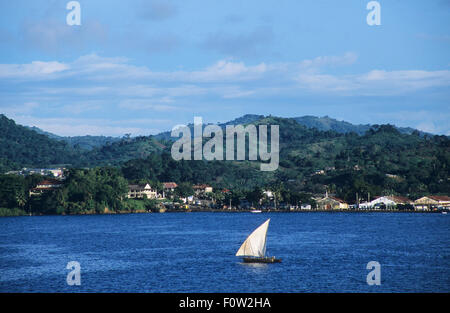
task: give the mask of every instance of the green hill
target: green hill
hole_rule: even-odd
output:
[[[88,165],[119,165],[131,159],[143,159],[154,153],[158,153],[166,149],[170,149],[170,146],[163,140],[159,141],[152,136],[140,136],[138,137],[130,138],[130,137],[95,148],[85,153]]]
[[[111,143],[120,141],[122,139],[118,137],[104,136],[93,136],[89,135],[81,136],[62,136],[56,135],[52,133],[47,132],[37,127],[33,126],[34,127],[26,127],[36,132],[47,136],[52,139],[55,139],[61,141],[67,142],[70,146],[87,150],[91,150],[97,147],[100,147]]]
[[[63,165],[75,167],[85,167],[107,165],[118,165],[131,159],[140,158],[144,158],[155,152],[162,151],[166,146],[150,136],[151,137],[136,137],[134,138],[126,137],[119,139],[112,137],[94,136],[62,137],[49,133],[44,132],[37,128],[31,128],[22,126],[17,124],[12,120],[3,115],[0,115],[0,173],[25,167],[50,167],[58,165]],[[113,138],[110,142],[108,138]]]
[[[309,128],[313,128],[324,131],[328,131],[331,130],[340,133],[345,133],[354,132],[360,135],[362,135],[372,127],[368,124],[364,125],[360,124],[361,125],[355,125],[345,121],[339,121],[335,119],[331,118],[327,116],[322,117],[308,116],[303,116],[293,118],[300,124]]]
[[[310,116],[303,116],[299,117],[288,118],[296,121],[299,124],[308,128],[316,129],[322,131],[332,131],[343,134],[353,132],[359,135],[364,135],[365,133],[376,125],[364,124],[357,124],[357,125],[344,121],[340,121],[327,116],[322,117]],[[223,123],[217,124],[223,128],[227,125],[236,125],[241,124],[243,125],[256,122],[267,117],[263,115],[247,114],[233,120]],[[417,132],[422,136],[431,134],[408,127],[400,127],[394,126],[400,133],[407,134],[412,134],[413,132]],[[159,140],[173,140],[170,130],[156,135],[154,137]],[[187,125],[190,129],[193,135],[193,124],[191,123]]]
[[[331,130],[340,133],[346,133],[353,132],[363,136],[369,129],[371,129],[374,125],[367,124],[360,124],[356,125],[345,121],[339,121],[335,119],[331,118],[327,116],[322,117],[308,116],[303,116],[293,118],[300,124],[309,128],[314,128],[323,131],[327,131]],[[418,130],[408,127],[399,127],[393,126],[401,133],[407,134],[411,134]],[[422,135],[426,135],[427,133],[421,131],[417,131]]]
[[[45,135],[36,133],[36,132],[25,127],[17,124],[12,120],[1,114],[0,115],[0,171],[4,172],[7,170],[17,169],[24,166],[29,167],[37,166],[46,167],[58,164],[78,164],[83,158],[80,152],[70,147],[67,143],[52,139]]]

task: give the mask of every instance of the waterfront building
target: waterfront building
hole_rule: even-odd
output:
[[[450,197],[446,196],[435,196],[429,195],[431,196],[425,196],[418,199],[414,201],[414,206],[416,210],[429,211],[429,210],[438,209],[450,209]]]
[[[154,189],[147,183],[148,184],[129,185],[128,198],[141,198],[154,199],[158,198],[158,195],[156,190]]]
[[[399,205],[411,205],[413,202],[409,199],[405,197],[391,195],[393,196],[381,196],[375,197],[375,199],[369,202],[367,202],[360,204],[360,208],[371,209],[378,208],[383,206],[386,208],[394,208],[398,206]]]
[[[317,208],[320,210],[333,210],[348,209],[349,205],[343,200],[339,198],[331,196],[329,196],[327,192],[324,198],[317,200]]]

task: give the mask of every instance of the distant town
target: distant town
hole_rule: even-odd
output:
[[[239,199],[238,204],[230,198],[226,201],[226,195],[232,191],[228,189],[214,190],[212,186],[205,184],[191,185],[193,191],[183,196],[176,192],[179,186],[176,182],[164,182],[156,184],[147,183],[128,184],[127,198],[135,200],[151,200],[155,201],[156,212],[184,211],[188,212],[195,211],[251,211],[255,212],[272,211],[287,211],[291,212],[300,211],[395,211],[442,212],[450,210],[450,197],[441,195],[429,195],[414,199],[410,199],[397,195],[366,195],[365,201],[360,201],[357,194],[355,203],[349,203],[327,192],[321,195],[313,195],[309,202],[299,201],[292,203],[278,200],[276,191],[261,189],[260,195],[249,199]],[[62,187],[65,182],[65,168],[24,168],[19,171],[11,171],[5,174],[25,176],[38,174],[46,177],[29,190],[29,197],[38,197]],[[111,212],[106,209],[105,213]],[[319,170],[316,174],[321,174]]]

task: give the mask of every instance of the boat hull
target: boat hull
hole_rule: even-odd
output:
[[[244,263],[280,263],[282,259],[278,259],[274,257],[244,257],[243,260]]]

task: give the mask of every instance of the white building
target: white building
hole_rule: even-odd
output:
[[[414,201],[414,205],[416,210],[432,210],[433,208],[442,209],[450,209],[450,197],[446,196],[435,196],[429,195],[431,196],[426,196],[418,199]]]
[[[141,185],[129,185],[128,199],[129,198],[139,198],[156,199],[158,196],[157,191],[153,189],[152,188],[149,184],[143,184]]]
[[[303,210],[311,210],[312,208],[310,204],[301,204],[300,209]]]
[[[411,203],[413,202],[409,199],[404,197],[398,196],[380,196],[369,202],[360,203],[359,208],[365,209],[377,207],[375,206],[380,205],[384,205],[387,207],[394,207],[398,205],[412,204]]]

